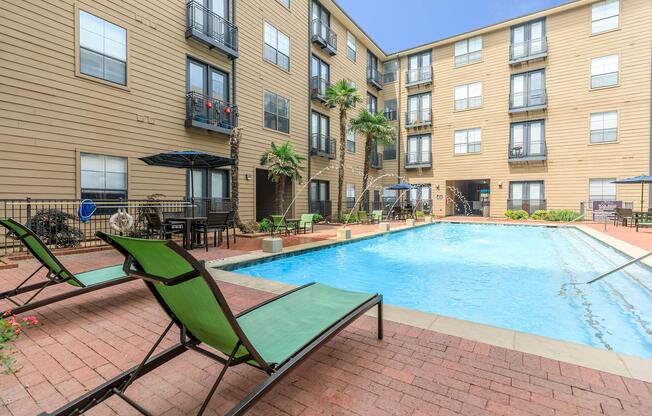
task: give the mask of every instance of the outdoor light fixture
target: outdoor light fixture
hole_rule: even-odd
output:
[[[498,184],[499,188],[501,188],[502,190],[503,185],[502,181],[499,181]]]
[[[246,173],[245,176],[245,178],[247,181],[252,180],[252,175],[248,173]]]

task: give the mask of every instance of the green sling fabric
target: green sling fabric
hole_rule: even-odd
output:
[[[76,274],[75,276],[83,285],[88,286],[104,283],[108,281],[120,278],[125,277],[125,273],[122,265],[118,265],[109,267],[93,270]],[[72,281],[73,285],[76,282]]]
[[[187,328],[193,334],[202,342],[228,355],[232,352],[239,339],[226,317],[210,288],[203,277],[199,276],[182,283],[171,286],[166,286],[162,284],[154,284],[156,290],[164,302],[172,312]],[[165,245],[165,241],[159,240],[147,240],[107,235],[110,239],[130,253],[146,273],[162,278],[172,278],[191,271],[193,267],[177,253]],[[248,353],[243,346],[237,353],[238,358]]]
[[[299,224],[299,228],[305,229],[307,227],[311,226],[313,222],[314,214],[302,214],[300,220]]]
[[[375,220],[382,220],[382,215],[383,211],[381,210],[376,210],[372,211],[372,218]]]
[[[320,284],[315,284],[292,293],[241,316],[237,320],[252,344],[265,360],[270,363],[281,363],[297,352],[304,346],[353,310],[373,297],[373,295],[343,290]]]

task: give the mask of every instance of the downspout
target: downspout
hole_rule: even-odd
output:
[[[310,211],[310,198],[311,176],[311,152],[310,150],[312,133],[311,116],[312,110],[311,87],[311,57],[312,49],[311,34],[312,24],[311,20],[312,14],[312,2],[309,2],[308,29],[308,84],[307,92],[308,98],[308,146],[307,165],[308,185],[307,183],[308,190],[307,194],[308,198],[308,211]]]
[[[231,56],[232,76],[232,103],[235,107],[236,103],[236,59]],[[237,27],[236,22],[236,0],[232,0],[232,20],[233,24]],[[236,40],[239,44],[239,32],[238,32]]]
[[[397,110],[398,130],[396,150],[397,154],[397,182],[401,183],[401,92],[402,94],[401,83],[402,75],[400,54],[397,54],[398,66],[398,82],[397,105]]]

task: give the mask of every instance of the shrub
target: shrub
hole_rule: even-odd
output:
[[[342,214],[340,218],[340,222],[344,224],[349,224],[356,223],[358,222],[358,218],[357,214],[345,213],[343,214]]]
[[[271,230],[272,226],[272,225],[271,221],[266,218],[263,218],[258,224],[258,231],[261,232],[268,232]]]
[[[548,214],[549,213],[545,210],[537,210],[532,214],[530,218],[536,220],[545,220]]]
[[[425,213],[423,211],[419,210],[418,209],[415,213],[415,216],[418,220],[419,218],[423,218],[425,217]]]
[[[259,228],[259,226],[258,222],[254,221],[249,221],[249,222],[241,224],[240,229],[242,233],[247,234],[252,234],[258,232]]]
[[[10,344],[16,340],[24,329],[38,325],[38,320],[35,316],[24,317],[20,320],[13,315],[10,315],[0,319],[0,368],[2,373],[6,374],[10,374],[14,372],[13,365],[15,360],[11,356],[13,348]]]
[[[510,218],[511,219],[513,215],[514,211],[510,209],[509,208],[506,212],[505,210],[505,214],[504,214],[506,218]]]
[[[320,214],[316,213],[318,214],[313,214],[313,222],[315,223],[319,223],[323,221],[324,221],[324,217]]]
[[[549,210],[546,215],[545,220],[549,221],[568,222],[572,221],[578,218],[580,214],[576,211],[570,210]]]
[[[505,212],[505,216],[513,220],[526,220],[529,218],[529,214],[526,211],[522,210],[518,210],[514,211],[512,210],[508,210]]]
[[[84,239],[84,234],[80,229],[69,224],[69,221],[73,221],[75,218],[74,216],[55,209],[48,209],[46,210],[39,210],[33,217],[31,223],[32,230],[48,245],[53,245],[58,248],[63,248],[78,247]]]

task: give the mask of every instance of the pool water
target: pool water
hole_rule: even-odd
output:
[[[386,303],[583,344],[644,357],[652,358],[652,272],[646,266],[633,265],[593,285],[563,286],[570,282],[584,282],[631,258],[574,228],[439,223],[432,225],[284,257],[235,269],[234,272],[300,285],[314,281],[350,290],[382,293]]]

